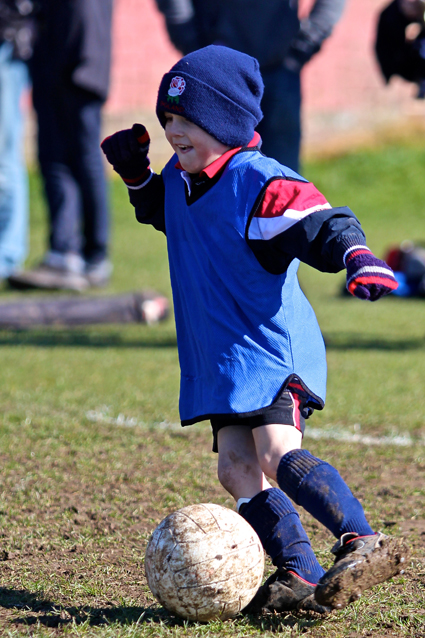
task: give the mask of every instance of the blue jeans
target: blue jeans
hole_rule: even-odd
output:
[[[106,177],[100,145],[102,100],[89,92],[67,83],[59,84],[52,90],[46,89],[34,75],[33,100],[38,120],[38,154],[50,216],[50,250],[60,254],[73,253],[79,254],[90,264],[96,265],[107,257],[109,237],[109,218]]]
[[[3,41],[0,45],[0,279],[8,276],[20,267],[27,255],[28,215],[28,195],[27,174],[22,151],[23,137],[23,117],[20,103],[23,92],[28,84],[28,73],[26,64],[19,60],[12,59],[12,44]]]
[[[299,161],[301,134],[301,97],[300,74],[286,70],[283,66],[272,70],[262,70],[265,88],[261,106],[264,116],[257,129],[262,139],[262,152],[266,155],[273,158],[298,173],[299,167]]]

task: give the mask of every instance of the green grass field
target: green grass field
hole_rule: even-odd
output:
[[[345,610],[318,620],[289,615],[238,618],[232,621],[204,624],[186,623],[169,615],[152,598],[144,578],[143,559],[149,535],[164,516],[184,505],[209,501],[234,507],[216,480],[216,456],[212,453],[208,422],[181,430],[177,410],[179,375],[175,333],[172,317],[158,326],[123,325],[0,331],[1,364],[0,368],[2,485],[0,495],[0,636],[134,638],[141,636],[305,636],[353,638],[360,636],[425,636],[425,432],[423,410],[425,367],[425,301],[390,297],[373,305],[340,295],[345,275],[324,275],[302,265],[299,279],[315,310],[327,343],[329,368],[327,408],[309,421],[304,446],[336,465],[363,504],[373,527],[399,536],[405,535],[412,547],[412,560],[405,574],[371,590]],[[417,139],[307,163],[303,174],[316,184],[334,206],[349,205],[362,222],[371,249],[379,256],[391,245],[406,239],[425,240],[424,204],[425,140]],[[121,182],[111,180],[111,196],[114,275],[110,288],[95,294],[108,294],[152,288],[171,296],[164,238],[152,229],[138,226]],[[29,266],[43,257],[46,233],[45,212],[38,177],[31,175],[31,250]],[[301,516],[322,564],[329,566],[333,538],[302,511]],[[24,295],[2,289],[0,303],[20,299]]]

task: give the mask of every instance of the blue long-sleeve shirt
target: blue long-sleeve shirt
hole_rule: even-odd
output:
[[[323,272],[338,272],[344,268],[343,256],[348,247],[355,245],[364,245],[366,241],[360,222],[348,207],[332,207],[314,185],[287,168],[287,177],[270,180],[260,193],[245,230],[245,239],[261,265],[270,273],[279,274],[284,272],[295,258]],[[150,224],[166,235],[164,207],[165,195],[165,185],[162,175],[153,174],[148,183],[141,189],[129,190],[130,200],[135,208],[137,220],[141,223]],[[196,201],[218,181],[225,166],[231,157],[242,149],[232,149],[207,168],[198,176],[186,176],[186,196],[188,203]],[[248,147],[254,148],[261,143],[257,132]]]

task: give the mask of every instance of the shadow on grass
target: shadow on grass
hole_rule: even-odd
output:
[[[73,624],[95,626],[118,624],[123,625],[140,625],[145,623],[162,625],[168,627],[185,627],[196,626],[198,623],[185,620],[171,615],[164,609],[138,606],[130,607],[121,606],[117,607],[98,607],[84,606],[78,607],[56,604],[39,594],[32,593],[26,590],[20,590],[0,588],[0,607],[18,612],[25,612],[20,616],[11,618],[10,622],[16,625],[32,626],[38,623],[46,627],[62,627]],[[270,615],[261,617],[251,616],[240,617],[244,623],[263,631],[276,631],[281,627],[311,627],[317,624],[318,619],[302,618],[290,615],[282,617]]]
[[[26,345],[31,346],[53,348],[58,347],[117,348],[124,349],[143,348],[147,349],[162,348],[177,348],[177,343],[175,336],[152,334],[150,338],[146,338],[146,333],[139,339],[126,339],[121,332],[109,332],[93,334],[84,330],[72,329],[61,329],[53,327],[42,329],[0,330],[0,347],[21,346]],[[421,338],[372,338],[356,333],[335,332],[324,334],[326,347],[330,350],[369,350],[392,351],[408,351],[425,349],[425,336]]]
[[[54,328],[40,330],[0,330],[0,347],[21,346],[23,345],[54,348],[57,347],[78,347],[103,348],[119,348],[123,349],[144,348],[175,348],[177,344],[175,337],[152,335],[151,339],[144,338],[136,339],[126,339],[118,332],[110,332],[103,334],[91,334],[85,331],[77,330],[66,330]]]
[[[378,338],[365,336],[358,333],[352,333],[337,332],[333,333],[326,333],[324,337],[326,348],[330,350],[369,350],[392,351],[407,351],[425,349],[425,336],[421,338],[386,338],[382,337]]]
[[[0,608],[25,612],[21,615],[10,620],[15,624],[32,625],[37,623],[50,627],[58,627],[73,624],[86,624],[93,626],[116,623],[124,625],[135,623],[150,622],[166,624],[170,626],[185,624],[183,620],[172,617],[163,609],[155,609],[135,606],[131,607],[120,606],[94,607],[84,605],[80,607],[57,604],[45,598],[40,594],[33,593],[29,591],[4,588],[0,588]]]

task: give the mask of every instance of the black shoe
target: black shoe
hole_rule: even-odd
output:
[[[82,274],[70,271],[65,269],[52,266],[46,263],[42,263],[30,270],[21,271],[13,274],[8,279],[9,286],[15,289],[21,290],[34,289],[57,290],[66,290],[80,292],[87,289],[89,285],[87,278]]]
[[[278,569],[274,574],[270,576],[257,592],[254,598],[243,611],[244,614],[260,613],[264,611],[287,612],[295,610],[311,612],[322,615],[329,613],[330,609],[323,606],[316,602],[314,595],[316,586],[307,582],[293,572],[282,569]]]
[[[400,538],[393,538],[380,533],[373,535],[363,536],[353,533],[347,533],[342,535],[340,539],[331,550],[336,556],[335,563],[318,582],[315,592],[315,598],[317,603],[336,609],[342,609],[352,602],[359,598],[364,590],[383,582],[395,575],[404,571],[410,552],[404,540]]]

